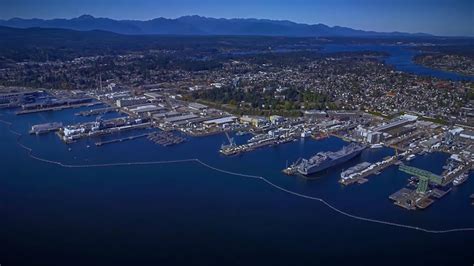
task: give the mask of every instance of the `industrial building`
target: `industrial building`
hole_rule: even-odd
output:
[[[224,126],[225,124],[234,123],[237,119],[237,117],[233,116],[229,116],[225,117],[209,120],[203,122],[204,125],[209,126],[213,125],[216,126]]]
[[[148,102],[148,98],[146,97],[132,97],[128,98],[125,98],[116,100],[116,105],[121,108],[135,105],[144,104]]]

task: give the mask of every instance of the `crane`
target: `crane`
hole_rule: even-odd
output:
[[[424,193],[427,191],[429,182],[432,182],[438,185],[441,185],[443,180],[442,176],[437,175],[429,171],[405,165],[399,165],[399,170],[406,173],[411,175],[416,176],[420,179],[419,180],[417,187],[417,192],[420,193]]]
[[[227,131],[225,131],[225,134],[229,142],[230,147],[231,146],[235,146],[236,145],[234,139],[231,137],[229,135]]]

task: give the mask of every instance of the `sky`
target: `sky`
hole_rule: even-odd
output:
[[[186,15],[197,15],[220,18],[259,18],[285,20],[290,20],[295,22],[313,24],[321,23],[331,26],[344,26],[357,29],[387,32],[393,31],[412,32],[422,32],[445,36],[474,36],[474,0],[232,0],[84,0],[0,0],[0,19],[7,19],[15,17],[28,18],[71,18],[86,14],[117,19],[132,19],[145,20],[159,17],[174,18]]]

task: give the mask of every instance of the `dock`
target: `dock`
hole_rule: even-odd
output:
[[[64,132],[59,131],[58,133],[57,131],[58,136],[66,143],[72,143],[79,139],[91,137],[101,136],[115,133],[137,129],[141,129],[151,127],[151,123],[149,122],[143,122],[145,123],[127,124],[122,124],[111,127],[110,127],[103,129],[98,129],[90,130],[86,132],[82,132],[69,136],[64,135]]]
[[[432,191],[432,196],[438,199],[443,197],[450,192],[452,188],[450,188],[446,191],[441,190],[437,188],[434,188]]]
[[[268,147],[285,143],[290,142],[296,139],[293,135],[289,137],[281,138],[269,138],[261,141],[249,143],[241,145],[225,148],[220,149],[220,153],[227,156],[236,155],[246,152],[254,151],[255,150],[261,148]]]
[[[77,116],[93,116],[107,113],[117,111],[118,109],[119,108],[111,107],[105,107],[107,108],[102,108],[85,111],[82,111],[75,114]]]
[[[56,131],[58,131],[63,125],[62,123],[54,122],[53,123],[49,123],[33,125],[30,130],[29,133],[38,135]]]
[[[159,131],[161,132],[157,132],[149,134],[148,139],[156,144],[157,144],[167,147],[165,146],[170,146],[174,145],[179,144],[185,141],[185,138],[176,135],[171,132],[167,131]]]
[[[16,112],[16,115],[20,115],[27,114],[42,112],[51,111],[57,111],[66,109],[71,108],[87,107],[97,105],[102,103],[98,102],[92,102],[90,103],[84,103],[78,104],[64,105],[51,107],[34,109],[24,110],[23,110]]]
[[[430,198],[430,194],[421,194],[416,192],[416,190],[412,190],[407,188],[403,188],[389,196],[390,199],[394,201],[394,204],[405,209],[409,210],[424,209],[430,206],[435,201]]]
[[[95,145],[98,146],[102,146],[108,144],[109,144],[126,141],[128,140],[132,140],[149,136],[150,133],[145,133],[147,134],[143,134],[132,136],[121,138],[114,139],[105,141],[96,142]]]
[[[377,162],[357,173],[353,174],[353,177],[343,179],[342,177],[338,182],[344,185],[349,185],[357,183],[359,184],[363,184],[369,181],[366,177],[367,177],[374,174],[380,174],[383,170],[392,165],[393,165],[400,161],[398,161],[397,156],[394,156],[386,158],[383,161]]]

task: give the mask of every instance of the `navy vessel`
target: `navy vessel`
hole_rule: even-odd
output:
[[[31,134],[38,134],[36,135],[47,133],[49,132],[58,130],[63,127],[63,124],[59,122],[51,122],[53,123],[49,123],[34,125],[29,132]]]
[[[297,172],[303,175],[309,175],[320,172],[324,170],[337,165],[345,162],[355,157],[361,153],[367,146],[361,144],[355,143],[350,143],[349,145],[345,146],[340,150],[335,152],[330,151],[324,152],[320,152],[308,159],[302,159],[300,163],[295,166]]]

